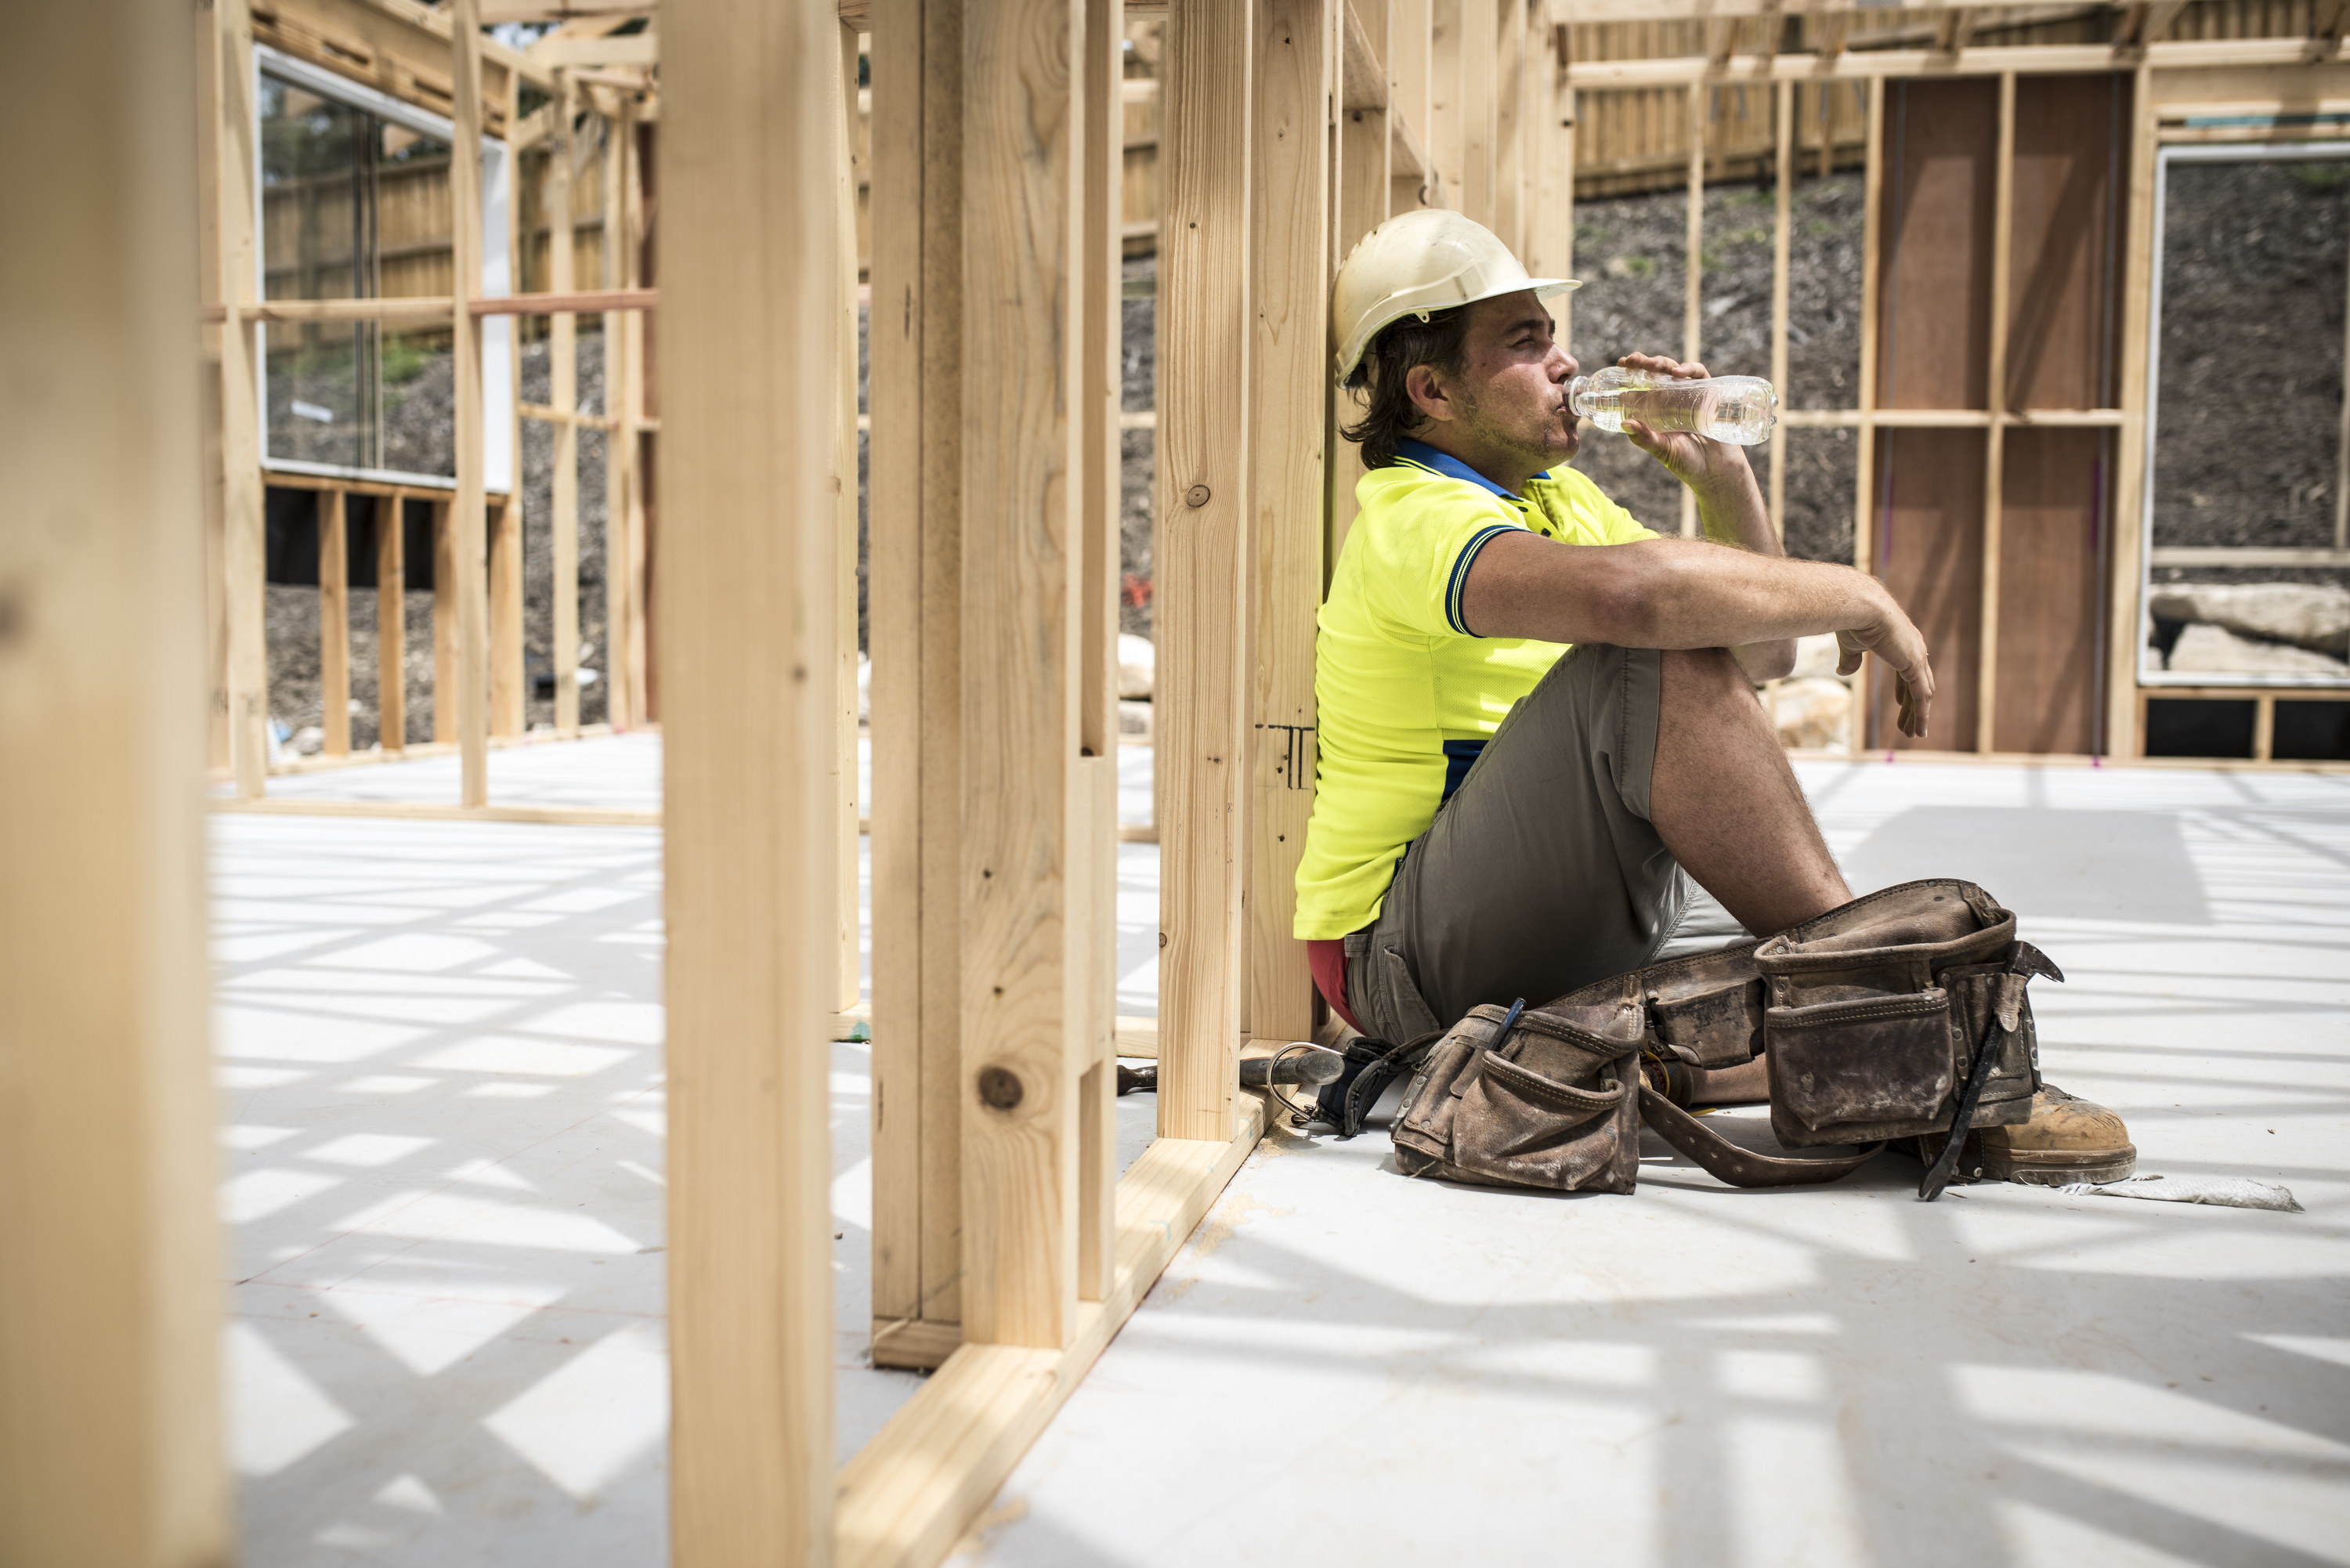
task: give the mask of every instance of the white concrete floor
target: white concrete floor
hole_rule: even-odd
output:
[[[2310,1212],[2287,1216],[1976,1187],[1921,1207],[1891,1161],[1826,1190],[1735,1194],[1654,1147],[1636,1197],[1537,1198],[1403,1181],[1376,1134],[1349,1144],[1284,1136],[1263,1147],[1001,1494],[963,1560],[992,1564],[1458,1563],[1521,1557],[1681,1564],[2304,1563],[2350,1559],[2350,778],[1934,765],[1804,767],[1801,771],[1856,890],[1927,873],[1973,876],[2012,906],[2073,981],[2034,990],[2051,1076],[2128,1114],[2147,1171],[2256,1175],[2289,1183]],[[226,816],[213,823],[225,1213],[234,1225],[229,1367],[246,1561],[255,1563],[657,1563],[665,1543],[658,834],[638,830]],[[833,1073],[842,1453],[871,1435],[915,1381],[865,1366],[868,1056],[839,1045]],[[635,736],[494,753],[493,798],[634,805],[658,799],[658,742]],[[1155,1012],[1156,849],[1122,850],[1120,1011]],[[272,793],[453,799],[452,760],[272,781]],[[1148,817],[1148,752],[1129,750],[1124,815]],[[1148,1100],[1128,1101],[1130,1154],[1147,1136]]]

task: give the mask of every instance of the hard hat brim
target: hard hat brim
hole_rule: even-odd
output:
[[[1581,279],[1528,278],[1463,297],[1420,301],[1405,293],[1391,296],[1385,307],[1367,318],[1334,358],[1336,379],[1342,383],[1353,373],[1368,347],[1386,327],[1407,316],[1431,314],[1435,311],[1460,308],[1487,299],[1531,290],[1544,301],[1582,287]]]

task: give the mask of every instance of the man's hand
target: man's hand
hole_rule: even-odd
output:
[[[1875,625],[1836,632],[1840,648],[1838,675],[1849,675],[1860,669],[1864,651],[1875,653],[1894,674],[1900,732],[1915,738],[1925,738],[1935,686],[1923,636],[1905,614],[1888,604],[1889,618]]]
[[[1702,496],[1725,482],[1752,483],[1751,473],[1742,448],[1685,431],[1658,432],[1642,421],[1627,417],[1621,431],[1638,448],[1662,464],[1673,477]],[[1664,357],[1633,354],[1619,358],[1618,367],[1678,379],[1703,379],[1711,374],[1702,364],[1679,362]]]

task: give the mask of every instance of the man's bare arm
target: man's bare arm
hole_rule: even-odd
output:
[[[1493,537],[1478,555],[1462,590],[1463,618],[1475,635],[1655,649],[1738,648],[1835,632],[1843,645],[1842,672],[1857,669],[1863,650],[1876,653],[1896,674],[1902,732],[1923,737],[1935,687],[1923,637],[1879,583],[1848,567],[1773,556],[1698,541],[1658,539],[1620,545],[1575,546],[1514,530]]]

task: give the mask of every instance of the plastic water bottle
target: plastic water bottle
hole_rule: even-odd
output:
[[[1611,367],[1572,379],[1568,390],[1571,410],[1608,432],[1620,433],[1627,419],[1636,420],[1659,432],[1690,431],[1717,441],[1743,445],[1762,443],[1775,423],[1778,398],[1768,380],[1745,375],[1680,380],[1647,371]]]

